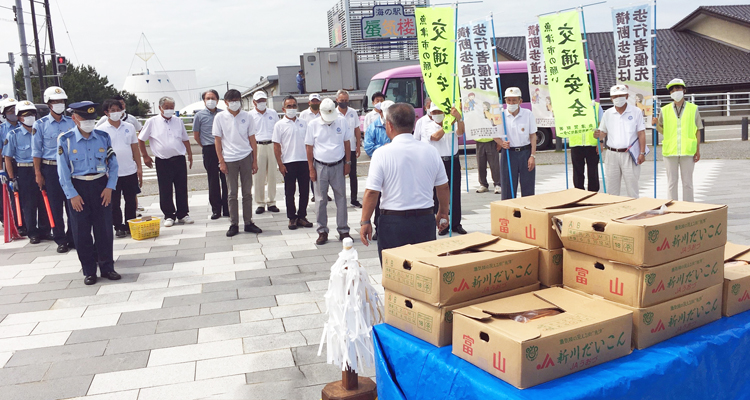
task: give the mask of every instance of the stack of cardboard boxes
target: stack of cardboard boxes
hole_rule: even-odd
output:
[[[385,322],[412,335],[439,347],[451,344],[453,321],[453,310],[473,304],[538,290],[538,248],[534,246],[480,233],[471,234],[391,249],[383,250],[382,255],[383,276],[382,283],[385,289]]]
[[[633,343],[636,348],[642,349],[721,318],[724,276],[724,246],[726,242],[727,210],[725,206],[641,198],[618,204],[553,217],[553,223],[563,241],[563,282],[565,286],[581,293],[603,299],[633,312]]]

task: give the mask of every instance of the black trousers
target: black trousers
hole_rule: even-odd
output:
[[[596,146],[577,146],[571,148],[571,156],[573,168],[573,179],[574,187],[583,190],[585,181],[584,172],[584,167],[586,167],[588,179],[588,191],[598,192],[600,188],[599,177],[599,158]]]
[[[98,266],[102,274],[114,271],[113,250],[112,205],[102,206],[101,194],[107,185],[107,176],[92,181],[87,181],[72,179],[73,186],[82,198],[84,203],[82,212],[74,211],[68,199],[68,204],[71,210],[71,225],[74,236],[77,253],[82,266],[83,276],[95,276]]]
[[[228,202],[228,188],[225,174],[220,171],[218,157],[215,150],[215,145],[202,146],[203,164],[207,174],[208,183],[209,201],[213,213],[218,214],[229,215]]]
[[[451,223],[453,230],[461,226],[461,220],[462,216],[461,209],[461,170],[460,157],[456,154],[453,161],[453,174],[451,174],[451,161],[442,160],[444,165],[449,184],[452,189],[452,196],[451,200],[452,204],[452,210]],[[437,214],[439,207],[436,189],[433,190],[434,206],[434,210]],[[380,240],[380,233],[377,238]]]
[[[161,210],[165,218],[174,219],[181,219],[188,215],[189,211],[188,202],[187,173],[186,156],[176,156],[166,159],[156,158],[157,180],[158,184]],[[176,210],[173,200],[173,194],[174,192],[176,203]]]
[[[35,172],[33,167],[17,167],[16,172],[21,206],[23,210],[23,227],[25,227],[29,238],[38,238],[50,236],[50,225],[42,195],[36,182],[35,177]]]
[[[53,165],[41,164],[41,171],[45,181],[45,187],[50,205],[51,211],[55,225],[53,229],[53,238],[57,245],[65,243],[73,243],[73,237],[72,230],[70,226],[70,211],[67,205],[67,200],[63,190],[60,184],[56,166]],[[68,223],[67,231],[65,228],[65,220],[63,217],[63,211],[67,217]]]
[[[505,150],[502,151],[500,163],[501,171],[501,185],[503,189],[501,195],[502,200],[510,199],[514,193],[516,197],[521,197],[518,192],[518,185],[520,180],[521,193],[523,197],[535,195],[535,178],[536,168],[532,171],[528,171],[528,163],[531,153],[531,149],[526,149],[521,151]],[[511,172],[509,177],[508,166],[508,153],[510,156]],[[510,176],[512,176],[512,186],[510,180]],[[511,193],[511,186],[513,192]]]
[[[287,212],[287,218],[291,220],[301,218],[306,218],[307,214],[307,207],[309,200],[309,185],[310,181],[309,172],[309,167],[307,161],[299,161],[284,164],[287,170],[284,180],[285,195]],[[299,187],[299,207],[295,207],[294,199],[297,187]]]
[[[351,161],[349,177],[350,185],[350,203],[357,201],[358,186],[357,173],[357,164],[356,151],[351,151]]]
[[[137,202],[137,194],[140,192],[139,187],[137,173],[126,176],[118,177],[117,185],[112,194],[112,219],[114,230],[121,230],[130,231],[129,227],[128,220],[136,218]],[[122,210],[120,206],[122,197],[124,199],[124,221]]]
[[[435,215],[409,216],[380,215],[379,219],[378,236],[378,254],[382,265],[382,250],[399,247],[409,244],[415,244],[435,240],[436,238],[436,226]]]

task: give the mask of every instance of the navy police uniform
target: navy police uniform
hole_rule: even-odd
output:
[[[106,189],[115,190],[118,176],[118,163],[111,145],[111,139],[106,132],[94,129],[88,134],[82,133],[81,129],[76,127],[61,135],[58,140],[57,159],[57,166],[59,181],[67,199],[71,215],[71,225],[78,257],[81,262],[86,285],[96,283],[96,272],[98,264],[102,276],[114,280],[121,278],[114,269],[113,252],[112,204],[103,205],[102,193]],[[96,118],[96,103],[86,101],[70,104],[70,108],[83,119],[82,123]],[[83,200],[83,211],[75,211],[70,200],[78,196]]]

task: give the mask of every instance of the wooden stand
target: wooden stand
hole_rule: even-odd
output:
[[[370,378],[360,377],[348,367],[345,371],[342,371],[342,380],[327,384],[322,391],[322,400],[375,400],[377,397],[377,391],[376,384]]]

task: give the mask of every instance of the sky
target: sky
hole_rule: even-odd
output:
[[[119,90],[129,74],[145,71],[145,63],[134,55],[142,32],[146,35],[156,54],[149,62],[150,71],[195,69],[199,88],[217,88],[222,94],[227,82],[241,91],[258,82],[262,76],[275,75],[277,66],[298,65],[300,54],[328,45],[327,10],[334,6],[337,0],[255,0],[233,1],[203,0],[132,0],[115,2],[110,0],[50,0],[52,23],[57,51],[74,64],[91,64]],[[459,4],[459,23],[485,18],[492,13],[495,17],[495,31],[498,36],[523,36],[525,23],[534,21],[539,14],[597,2],[597,0],[485,0],[480,3]],[[659,29],[669,28],[701,5],[742,4],[747,1],[724,2],[713,0],[657,0],[657,25]],[[17,26],[11,9],[15,0],[0,0],[0,61],[7,61],[7,52],[16,53],[16,64],[20,66],[20,49]],[[585,7],[586,30],[590,32],[612,31],[611,8],[641,3],[629,0],[611,0],[606,3]],[[0,64],[0,95],[12,92],[11,74],[7,64]],[[24,14],[30,55],[34,52],[31,14]],[[29,12],[29,1],[21,0],[24,11]],[[450,1],[433,0],[432,5],[439,5]],[[43,13],[42,7],[36,6],[37,14]],[[43,46],[47,42],[42,35],[40,41]]]

